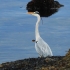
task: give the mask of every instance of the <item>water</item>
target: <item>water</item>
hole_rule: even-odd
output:
[[[26,58],[33,57],[38,57],[38,55],[35,49],[34,42],[33,44],[32,39],[35,39],[35,32],[34,34],[35,27],[36,17],[32,16],[33,15],[28,15],[26,9],[25,10],[26,6],[26,4],[31,0],[23,0],[25,1],[21,0],[20,1],[18,0],[8,0],[10,1],[6,0],[2,0],[1,2],[0,0],[0,63],[6,62],[9,61],[13,61]],[[69,6],[70,1],[62,0],[64,1],[59,0],[60,3],[65,5],[63,6],[65,7],[60,8],[59,12],[58,12],[50,17],[48,18],[41,18],[43,19],[43,23],[42,25],[42,21],[41,21],[39,29],[41,37],[48,43],[51,48],[54,55],[65,55],[65,54],[70,47],[70,20],[70,4]]]

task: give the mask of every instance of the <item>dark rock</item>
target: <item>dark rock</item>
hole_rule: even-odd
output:
[[[70,48],[69,50],[65,56],[57,56],[47,57],[43,58],[45,57],[39,58],[41,57],[35,58],[31,58],[20,60],[15,61],[11,62],[8,62],[0,64],[0,70],[70,70]]]
[[[29,2],[28,3],[26,8],[28,11],[29,12],[33,12],[38,11],[39,12],[41,17],[49,17],[50,16],[59,10],[59,8],[63,6],[63,5],[58,2],[59,1],[49,0],[33,0]]]
[[[32,58],[21,60],[14,61],[12,62],[2,63],[0,69],[1,70],[33,70],[38,69],[38,70],[42,67],[46,67],[52,65],[50,66],[56,65],[57,60],[59,60],[63,58],[63,56],[53,56],[51,57],[41,58],[37,57],[39,58]]]

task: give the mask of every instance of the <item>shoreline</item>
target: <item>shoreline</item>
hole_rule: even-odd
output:
[[[57,56],[45,57],[39,58],[41,57],[34,58],[30,58],[19,60],[8,62],[0,64],[0,70],[70,70],[70,48],[69,50],[65,56]]]

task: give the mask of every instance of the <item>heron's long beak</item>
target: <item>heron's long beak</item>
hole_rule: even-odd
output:
[[[28,14],[33,14],[35,12],[28,12]]]

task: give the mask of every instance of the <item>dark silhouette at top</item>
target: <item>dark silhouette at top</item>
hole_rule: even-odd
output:
[[[32,1],[28,2],[26,9],[29,11],[27,12],[33,12],[38,11],[41,17],[48,17],[55,13],[56,12],[57,12],[60,7],[65,6],[61,4],[57,1],[51,0],[30,0]]]

